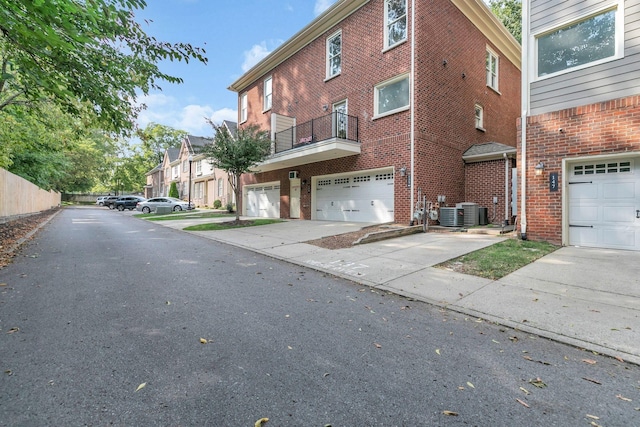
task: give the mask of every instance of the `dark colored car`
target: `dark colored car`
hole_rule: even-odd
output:
[[[107,196],[103,198],[102,202],[102,206],[105,206],[111,208],[109,209],[113,209],[115,207],[113,206],[114,202],[121,196]]]
[[[113,201],[113,208],[120,210],[118,211],[123,211],[126,209],[132,210],[136,208],[136,205],[140,202],[146,201],[146,199],[142,197],[138,196],[123,196]]]

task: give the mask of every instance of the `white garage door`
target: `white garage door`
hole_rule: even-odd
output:
[[[568,185],[569,205],[569,245],[636,250],[640,250],[640,184],[639,159],[602,161],[570,165]]]
[[[347,175],[320,177],[316,179],[315,192],[315,219],[322,220],[360,222],[374,222],[378,223],[393,222],[394,218],[394,178],[392,169],[387,171],[363,172]]]
[[[245,197],[246,215],[250,217],[279,218],[280,216],[280,185],[275,185],[257,186],[246,187]]]

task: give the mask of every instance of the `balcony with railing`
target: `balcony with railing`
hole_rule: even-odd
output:
[[[258,167],[259,171],[267,171],[338,158],[360,154],[358,117],[352,116],[337,111],[329,114],[292,127],[277,133],[272,144],[272,155]]]

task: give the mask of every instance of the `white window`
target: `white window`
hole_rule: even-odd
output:
[[[342,44],[341,30],[328,38],[326,43],[327,69],[326,75],[327,79],[335,76],[341,74]]]
[[[499,90],[498,87],[499,60],[499,58],[492,50],[487,50],[486,55],[486,85],[497,91]]]
[[[536,56],[537,76],[540,77],[563,72],[619,58],[623,53],[624,47],[622,7],[614,7],[579,19],[559,28],[552,29],[536,36]]]
[[[241,123],[247,121],[248,115],[248,114],[247,93],[243,93],[241,96],[240,100],[241,108],[240,121]]]
[[[223,198],[223,180],[224,179],[220,178],[218,180],[218,198]]]
[[[180,176],[179,171],[179,165],[175,165],[174,167],[173,165],[173,177],[174,179],[179,177]]]
[[[197,175],[201,175],[202,173],[202,160],[198,160],[197,162],[196,160],[196,173]]]
[[[189,163],[188,160],[185,159],[183,162],[183,170],[181,171],[186,172],[190,171],[189,170],[189,166],[188,168]]]
[[[410,104],[410,87],[409,74],[396,77],[380,84],[375,87],[374,96],[374,117],[384,116],[407,110]]]
[[[385,43],[384,48],[387,49],[407,40],[407,0],[385,0],[385,30]]]
[[[273,78],[269,77],[268,78],[264,80],[264,111],[270,110],[272,106],[272,79]]]
[[[476,129],[483,130],[484,132],[483,113],[483,108],[481,105],[477,104],[475,106],[475,125]]]

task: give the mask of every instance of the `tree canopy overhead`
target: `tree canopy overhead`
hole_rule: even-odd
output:
[[[522,42],[522,0],[490,0],[489,5],[491,10],[518,42]]]
[[[205,50],[188,44],[164,42],[146,34],[141,25],[135,19],[135,12],[146,8],[146,2],[142,0],[0,0],[0,111],[11,105],[31,105],[45,98],[52,100],[74,115],[80,111],[79,104],[88,103],[108,131],[125,132],[133,128],[133,123],[140,108],[134,105],[137,93],[147,94],[151,89],[161,89],[159,82],[180,83],[183,79],[162,72],[157,65],[161,60],[182,61],[196,60],[206,63]]]

